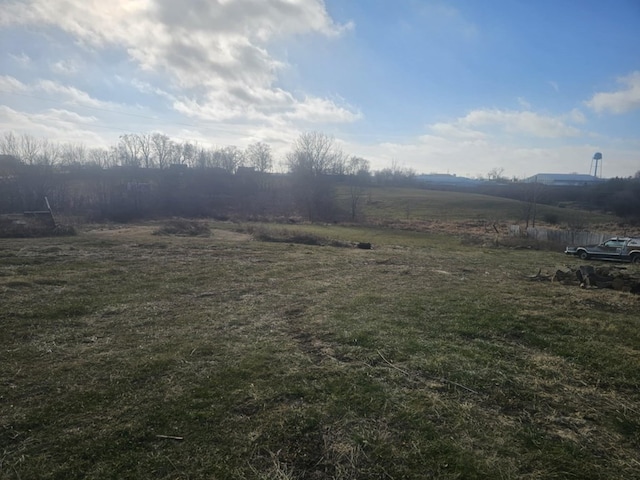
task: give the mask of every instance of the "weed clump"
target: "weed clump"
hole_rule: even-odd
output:
[[[266,242],[289,243],[316,246],[323,246],[346,247],[351,245],[347,243],[306,232],[291,230],[284,228],[278,229],[270,228],[263,226],[248,226],[243,228],[243,231],[251,235],[257,240]]]
[[[206,224],[202,222],[180,219],[174,219],[164,224],[164,225],[153,232],[154,235],[166,235],[189,236],[210,236],[211,232],[210,227]]]

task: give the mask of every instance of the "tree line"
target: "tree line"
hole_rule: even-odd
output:
[[[273,168],[274,162],[270,146],[263,142],[252,143],[244,151],[234,146],[214,147],[206,147],[190,141],[179,142],[162,133],[134,134],[125,134],[120,136],[117,144],[106,148],[88,148],[82,144],[60,144],[26,134],[16,135],[12,132],[7,132],[0,139],[0,154],[8,155],[18,159],[26,165],[60,166],[79,165],[93,166],[106,169],[118,166],[165,169],[173,165],[186,165],[193,168],[221,168],[233,174],[240,166],[250,167],[260,172],[270,172]]]
[[[330,220],[341,218],[357,219],[365,189],[374,184],[409,184],[415,175],[412,170],[403,168],[394,162],[390,168],[372,173],[369,160],[346,154],[332,137],[319,132],[307,132],[299,136],[281,162],[285,173],[273,173],[276,162],[270,146],[263,142],[256,142],[243,149],[233,146],[207,147],[191,141],[178,142],[161,133],[121,135],[116,145],[105,148],[88,148],[80,144],[59,144],[27,135],[17,135],[9,131],[0,138],[0,213],[42,209],[45,195],[58,213],[83,216],[94,221],[111,220],[121,221],[170,215],[223,217],[234,216],[299,216],[312,220]],[[337,202],[336,188],[343,184],[349,197],[347,202]]]
[[[512,182],[502,183],[486,182],[475,189],[480,193],[523,201],[523,214],[522,219],[528,223],[530,219],[535,227],[535,204],[540,204],[608,213],[614,214],[628,222],[636,223],[640,221],[640,170],[632,176],[625,178],[611,178],[591,185],[575,186],[551,186],[538,183]],[[552,218],[546,218],[546,223],[554,223]]]
[[[30,136],[8,132],[0,137],[0,213],[42,209],[46,196],[57,213],[80,216],[95,221],[111,220],[118,221],[167,216],[205,216],[221,218],[236,216],[251,218],[270,217],[299,217],[313,221],[357,220],[362,218],[363,202],[369,189],[377,185],[407,186],[429,188],[415,180],[416,173],[395,161],[387,168],[372,172],[369,160],[343,152],[334,138],[320,132],[304,132],[293,143],[288,153],[277,162],[269,145],[263,142],[256,142],[243,149],[233,146],[209,147],[188,141],[178,142],[161,133],[121,135],[116,145],[105,148],[88,148],[80,144],[59,144]],[[504,182],[501,177],[502,169],[494,169],[487,181],[472,189],[479,193],[512,198],[523,203],[522,221],[536,223],[536,203],[611,212],[630,221],[640,221],[640,171],[634,177],[611,179],[592,186],[554,187],[514,181]],[[273,173],[277,163],[281,173]]]

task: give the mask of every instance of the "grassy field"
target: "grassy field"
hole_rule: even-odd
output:
[[[394,224],[412,222],[427,222],[431,224],[442,222],[449,224],[453,222],[510,223],[523,223],[526,202],[480,194],[408,188],[372,187],[363,191],[359,209],[360,214],[364,219],[385,224]],[[553,217],[557,224],[585,227],[614,223],[619,219],[610,215],[538,204],[536,208],[537,223],[543,224],[545,218]],[[349,209],[350,194],[348,188],[338,189],[338,194],[343,202],[345,211]]]
[[[313,226],[277,227],[284,237],[304,232],[342,242],[373,241],[374,250],[257,241],[233,224],[217,223],[208,237],[158,236],[153,225],[87,230],[75,237],[0,240],[0,479],[419,479],[423,478],[636,479],[640,470],[640,296],[531,280],[527,276],[577,261],[552,252],[473,246],[444,234]]]

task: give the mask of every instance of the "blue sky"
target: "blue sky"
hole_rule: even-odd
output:
[[[368,158],[375,170],[398,163],[422,173],[438,172],[481,177],[497,167],[507,176],[520,178],[542,172],[589,173],[594,152],[603,152],[603,176],[631,176],[640,169],[640,1],[542,0],[394,0],[134,0],[105,2],[101,0],[0,0],[0,134],[7,131],[92,147],[113,145],[121,134],[162,132],[179,141],[196,141],[203,145],[243,147],[258,140],[270,143],[277,158],[283,158],[300,132],[319,131],[333,136],[346,153]]]

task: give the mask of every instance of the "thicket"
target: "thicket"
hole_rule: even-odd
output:
[[[490,195],[520,200],[528,204],[533,203],[570,208],[577,208],[608,213],[612,213],[629,221],[640,222],[640,172],[633,177],[608,179],[594,185],[574,186],[551,186],[547,185],[515,182],[507,184],[489,183],[475,188],[478,192]]]
[[[194,169],[186,168],[150,169],[135,167],[115,167],[104,169],[87,166],[62,166],[22,165],[0,181],[0,213],[11,213],[43,209],[45,196],[57,214],[83,217],[89,221],[110,221],[125,222],[142,219],[173,216],[182,217],[209,217],[223,219],[232,215],[249,216],[265,216],[292,213],[295,207],[291,200],[286,178],[255,172],[244,174],[234,174],[210,168]]]
[[[225,218],[265,218],[299,216],[314,221],[332,221],[344,218],[356,219],[365,187],[374,183],[384,185],[410,184],[415,173],[396,164],[373,174],[367,160],[344,153],[332,137],[318,132],[301,134],[284,161],[287,173],[272,173],[274,162],[269,145],[258,142],[242,150],[234,146],[207,148],[189,142],[177,143],[163,135],[122,135],[117,145],[107,149],[89,149],[76,145],[59,145],[25,135],[18,137],[9,132],[0,138],[0,214],[42,209],[46,196],[57,213],[81,216],[91,221],[111,220],[121,222],[166,216]],[[335,190],[338,185],[349,185],[350,204],[343,212],[338,206]]]

